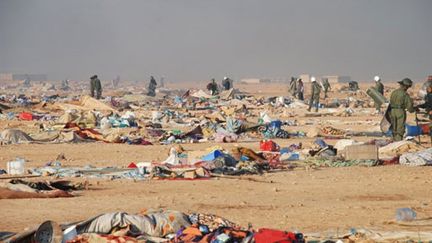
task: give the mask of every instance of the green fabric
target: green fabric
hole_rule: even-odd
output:
[[[317,82],[313,82],[312,85],[312,92],[309,104],[309,111],[311,110],[312,106],[315,106],[315,111],[318,111],[319,98],[320,98],[321,87]]]
[[[375,160],[343,160],[335,158],[333,159],[328,159],[317,157],[313,157],[304,161],[303,163],[317,166],[322,167],[342,167],[359,166],[363,166],[370,167],[378,165],[379,161]]]

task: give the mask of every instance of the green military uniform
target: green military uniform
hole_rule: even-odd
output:
[[[415,111],[411,97],[407,94],[407,89],[412,86],[412,81],[407,78],[401,81],[400,80],[401,87],[393,91],[390,97],[390,119],[393,136],[393,141],[398,141],[402,140],[405,132],[406,110],[412,113]]]
[[[289,86],[289,91],[291,95],[295,97],[298,91],[297,85],[298,81],[293,77],[292,76]]]
[[[95,75],[91,77],[90,86],[91,93],[91,97],[98,99],[100,99],[102,94],[102,89],[101,82],[98,78],[97,75]]]
[[[321,89],[321,86],[315,81],[313,82],[312,83],[312,91],[310,99],[308,111],[311,111],[312,106],[315,105],[315,112],[319,111],[318,110],[319,101]]]
[[[218,93],[218,87],[215,81],[215,79],[212,79],[212,82],[207,85],[207,89],[211,92],[211,95],[217,95]]]
[[[330,83],[329,82],[327,78],[325,79],[323,79],[323,83],[325,98],[329,97],[327,95],[329,89],[331,89]]]
[[[148,91],[147,95],[152,97],[156,96],[156,89],[157,85],[156,81],[152,75],[148,86]]]
[[[381,82],[380,80],[378,81],[376,81],[375,88],[381,95],[384,95],[384,86]],[[375,107],[377,111],[380,111],[381,109],[381,105],[379,103],[375,102]]]

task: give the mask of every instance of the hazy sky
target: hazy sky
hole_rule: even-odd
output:
[[[405,77],[423,79],[432,72],[432,0],[295,0],[133,0],[0,0],[0,70],[18,73],[47,73],[50,79],[86,79],[96,72],[102,79],[113,79],[117,73],[125,80],[146,80],[151,74],[157,77],[165,76],[166,80],[180,81],[206,80],[214,77],[220,80],[224,75],[237,79],[247,77],[288,77],[304,73],[319,75],[337,74],[350,76],[355,80],[370,80],[377,73],[385,80],[399,80]]]

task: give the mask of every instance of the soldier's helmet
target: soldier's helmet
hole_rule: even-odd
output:
[[[397,83],[399,83],[399,84],[409,87],[411,87],[413,84],[412,80],[408,79],[410,78],[405,78]]]

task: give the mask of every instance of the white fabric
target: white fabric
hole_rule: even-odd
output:
[[[403,165],[416,166],[432,165],[432,148],[430,148],[425,150],[413,153],[407,153],[402,155],[399,160],[399,163]]]

